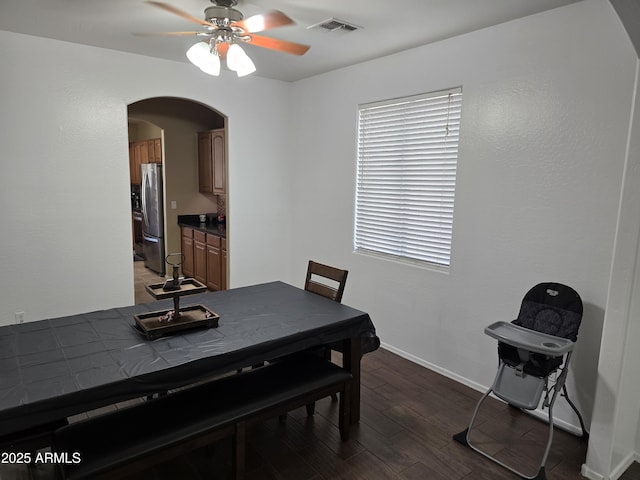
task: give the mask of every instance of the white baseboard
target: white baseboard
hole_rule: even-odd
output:
[[[433,371],[484,394],[490,387],[479,384],[448,370],[392,346],[385,343],[381,343],[381,347],[406,359]],[[566,431],[577,436],[582,436],[582,431],[581,427],[559,419],[554,418],[554,426]],[[541,420],[548,422],[548,413],[542,410],[538,409],[532,411],[522,410],[527,413]],[[603,479],[593,479],[596,480],[605,480]]]
[[[422,359],[383,342],[381,342],[381,347],[406,359],[442,375],[465,385],[477,391],[484,392],[489,388],[475,382],[473,382],[466,378],[456,374],[439,366],[426,361]]]
[[[613,466],[610,476],[611,480],[618,480],[625,472],[629,468],[633,462],[637,460],[637,453],[632,452],[620,461],[617,465]]]
[[[623,475],[633,462],[640,461],[640,454],[633,452],[623,458],[617,465],[613,466],[609,475],[604,475],[593,470],[585,464],[582,465],[581,472],[582,475],[590,480],[618,480]]]
[[[590,480],[606,480],[605,477],[598,473],[592,470],[585,464],[583,464],[581,470],[581,475],[585,477]]]

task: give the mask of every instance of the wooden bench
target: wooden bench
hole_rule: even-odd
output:
[[[57,430],[54,435],[54,452],[65,453],[71,458],[74,452],[79,452],[80,463],[61,465],[63,477],[70,480],[107,478],[112,479],[143,470],[153,465],[229,436],[233,437],[233,477],[238,480],[244,476],[245,450],[245,430],[248,423],[278,416],[296,408],[308,405],[333,393],[340,393],[339,425],[342,441],[348,440],[350,419],[350,384],[352,377],[349,372],[315,355],[297,355],[269,365],[185,389],[120,410],[70,424]]]
[[[35,451],[49,447],[52,443],[53,434],[55,430],[68,424],[66,418],[54,421],[41,425],[0,437],[0,452],[28,452],[33,456]]]

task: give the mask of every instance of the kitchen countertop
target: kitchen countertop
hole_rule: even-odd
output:
[[[226,238],[226,223],[211,222],[207,223],[200,223],[198,215],[178,215],[178,225],[191,228],[210,234],[218,236],[222,238]]]

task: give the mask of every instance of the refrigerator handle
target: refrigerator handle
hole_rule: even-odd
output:
[[[143,239],[146,241],[153,243],[159,243],[159,239],[155,237],[151,237],[145,234],[143,234]]]
[[[142,208],[142,214],[143,218],[142,219],[145,226],[148,227],[149,224],[147,215],[148,209],[147,202],[146,197],[147,199],[147,189],[149,182],[149,174],[144,167],[142,170],[142,186],[141,190]]]

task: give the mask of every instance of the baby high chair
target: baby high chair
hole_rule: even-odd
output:
[[[569,398],[565,384],[570,360],[582,318],[583,306],[579,295],[570,287],[556,283],[540,283],[528,291],[522,302],[518,318],[512,322],[496,322],[485,328],[484,332],[498,341],[499,367],[492,386],[482,397],[476,407],[467,430],[454,435],[454,439],[524,478],[538,480],[546,480],[544,467],[551,447],[553,436],[553,406],[560,391],[577,415],[581,425],[583,437],[588,436],[581,416],[577,408]],[[491,393],[514,407],[533,411],[539,406],[544,392],[543,408],[548,408],[549,428],[547,443],[537,473],[529,476],[500,461],[471,442],[471,432],[482,404]]]

